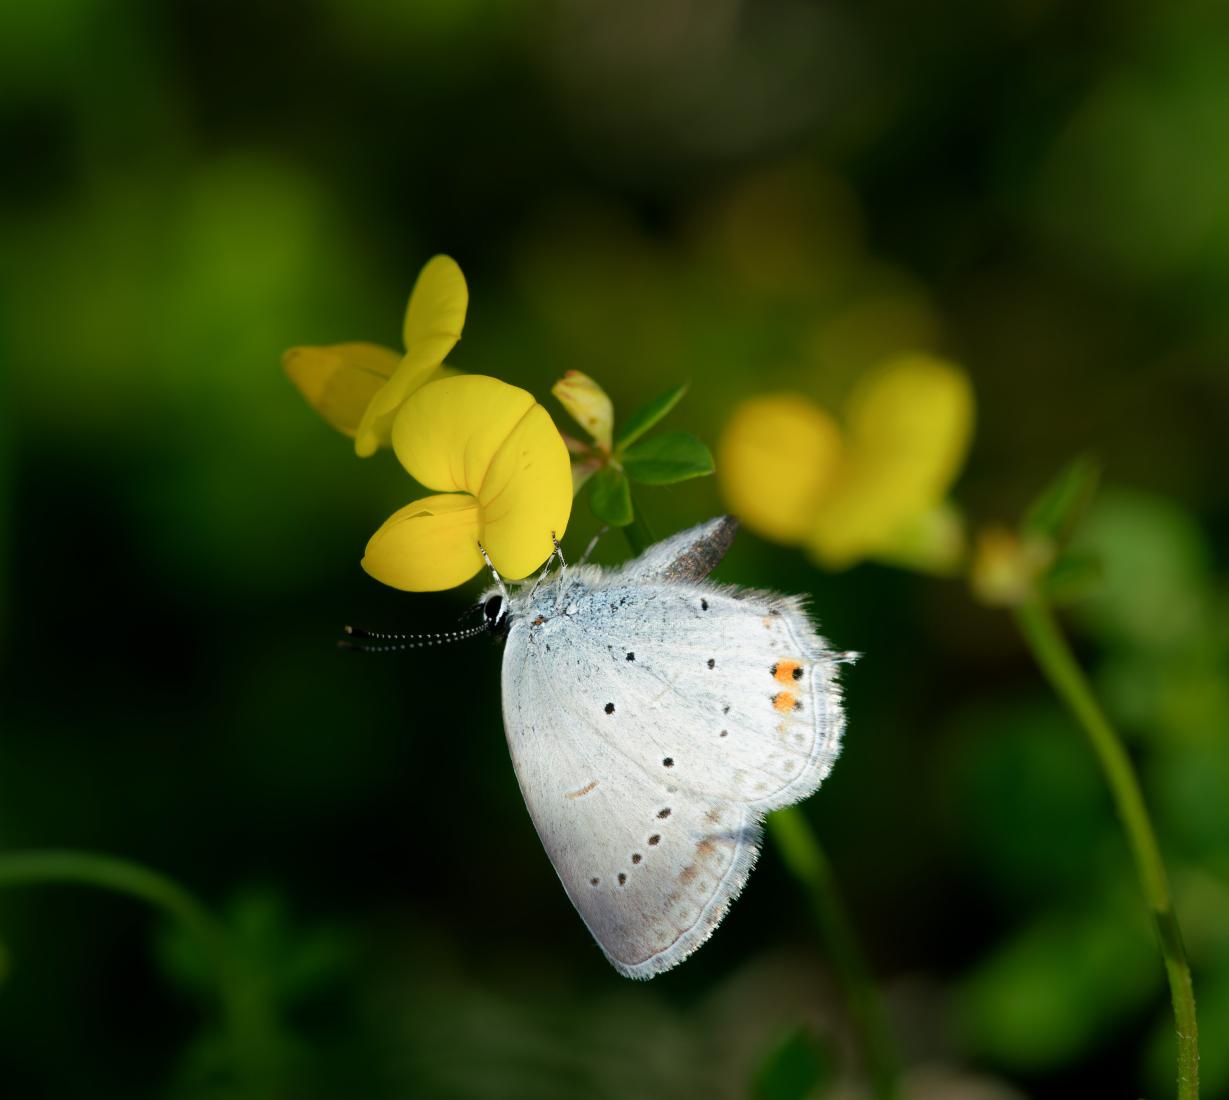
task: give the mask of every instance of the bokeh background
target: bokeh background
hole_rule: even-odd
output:
[[[1229,1096],[1229,612],[1225,547],[1229,524],[1229,15],[1212,0],[1099,4],[764,0],[210,2],[11,0],[0,11],[0,649],[0,850],[69,845],[131,858],[172,875],[225,917],[270,1010],[250,1022],[259,1083],[229,1080],[209,980],[182,934],[130,898],[63,886],[0,893],[0,1092],[15,1097],[786,1096],[794,1078],[820,1096],[862,1095],[847,1012],[800,895],[771,846],[721,931],[695,958],[648,985],[628,984],[607,966],[561,892],[524,811],[502,739],[495,644],[364,659],[332,648],[340,625],[447,630],[474,592],[415,597],[380,587],[357,568],[365,539],[412,491],[388,453],[364,464],[299,398],[278,365],[284,347],[362,338],[395,346],[412,278],[435,251],[456,256],[472,288],[465,338],[449,362],[530,388],[563,420],[547,391],[566,368],[598,377],[624,414],[676,381],[693,384],[670,424],[715,442],[739,399],[779,387],[834,401],[866,365],[897,349],[930,348],[965,366],[977,393],[977,439],[955,496],[975,523],[1011,520],[1072,455],[1099,455],[1106,482],[1079,537],[1103,557],[1105,580],[1067,616],[1080,653],[1136,755],[1174,879],[1203,1017],[1205,1096]],[[1045,688],[1004,613],[979,605],[965,586],[867,563],[836,575],[744,533],[720,578],[811,593],[828,637],[867,656],[848,676],[849,733],[843,759],[805,812],[825,844],[891,1018],[911,1098],[1170,1094],[1173,1054],[1164,978],[1108,796],[1082,736]],[[663,535],[721,509],[717,481],[639,492],[645,517]],[[579,511],[565,544],[575,554],[596,525]],[[616,535],[598,557],[626,554]]]

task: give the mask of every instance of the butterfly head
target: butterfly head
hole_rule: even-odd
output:
[[[508,607],[509,601],[506,594],[498,591],[492,591],[484,596],[481,605],[484,625],[487,631],[497,637],[503,637],[507,632],[509,624],[508,619]]]

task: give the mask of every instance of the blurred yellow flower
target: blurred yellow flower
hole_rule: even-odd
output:
[[[974,407],[971,385],[961,369],[927,355],[913,354],[895,358],[861,375],[850,393],[841,424],[808,398],[790,393],[751,398],[736,410],[722,437],[718,470],[727,501],[748,527],[780,542],[804,545],[816,560],[831,568],[843,568],[871,556],[938,571],[952,568],[963,551],[963,536],[955,513],[943,501],[964,462],[972,430]]]
[[[361,566],[378,581],[406,591],[436,591],[462,584],[484,567],[478,544],[482,543],[500,573],[511,580],[526,577],[553,551],[552,534],[562,539],[572,506],[572,481],[567,447],[546,410],[526,391],[483,375],[460,375],[423,384],[403,403],[390,429],[394,453],[409,474],[436,494],[419,499],[395,512],[370,539]]]
[[[827,412],[800,394],[782,393],[755,397],[738,406],[721,439],[717,466],[725,496],[745,525],[771,539],[790,544],[804,541],[838,464],[842,445],[839,428]]]
[[[334,428],[355,438],[355,453],[365,458],[389,442],[394,419],[407,398],[427,381],[440,376],[444,360],[460,338],[468,305],[468,288],[458,265],[449,256],[436,255],[423,266],[411,294],[403,324],[404,354],[369,343],[346,343],[322,347],[295,347],[283,354],[284,370],[310,403]]]

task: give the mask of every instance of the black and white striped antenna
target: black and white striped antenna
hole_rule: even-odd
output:
[[[347,638],[338,641],[338,648],[362,652],[394,652],[445,644],[465,640],[486,632],[488,628],[484,623],[468,629],[441,633],[408,634],[371,631],[348,625],[343,628]],[[367,641],[356,642],[350,639],[370,639],[379,644],[372,644]]]

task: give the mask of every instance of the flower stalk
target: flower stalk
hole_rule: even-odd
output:
[[[899,1100],[897,1058],[885,1015],[851,922],[837,887],[830,862],[805,816],[796,805],[776,811],[768,817],[767,825],[788,870],[806,894],[815,920],[844,990],[870,1079],[874,1100]]]
[[[1196,1100],[1199,1094],[1197,1021],[1192,979],[1158,841],[1145,804],[1136,772],[1121,740],[1099,704],[1047,601],[1036,593],[1014,608],[1016,623],[1044,675],[1088,737],[1114,799],[1141,886],[1155,926],[1171,994],[1177,1044],[1177,1095],[1180,1100]]]
[[[899,1100],[898,1069],[889,1029],[858,941],[839,894],[829,862],[807,820],[797,807],[787,807],[768,816],[768,828],[788,869],[807,897],[822,939],[841,981],[868,1070],[875,1100]],[[655,540],[639,509],[633,507],[634,520],[622,530],[633,554],[641,554]]]

